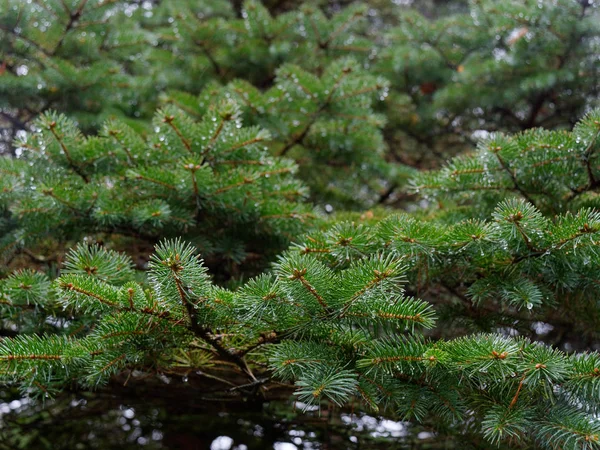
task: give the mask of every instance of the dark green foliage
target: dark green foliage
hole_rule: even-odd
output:
[[[379,254],[382,250],[391,257],[399,258],[412,269],[411,283],[416,291],[439,283],[452,293],[462,292],[476,304],[495,305],[512,310],[543,308],[551,317],[556,306],[568,308],[574,297],[579,299],[581,308],[586,300],[578,297],[583,293],[591,299],[599,295],[596,275],[599,269],[598,239],[600,231],[600,217],[596,211],[584,209],[575,214],[568,213],[550,221],[529,204],[516,200],[502,202],[496,209],[492,220],[487,222],[467,220],[451,225],[441,222],[418,220],[409,216],[392,216],[371,227],[348,223],[323,233],[312,234],[309,239],[295,248],[298,253],[317,255],[333,267],[344,267],[351,261],[355,264],[372,254]],[[594,316],[577,318],[589,333],[597,334],[597,320]],[[589,307],[597,308],[594,300]]]
[[[149,68],[147,58],[152,49],[152,35],[146,30],[142,29],[132,15],[134,2],[108,2],[100,0],[75,1],[46,0],[39,2],[25,2],[18,0],[3,0],[0,6],[0,62],[1,66],[0,85],[2,116],[16,130],[21,129],[40,112],[51,108],[74,114],[84,130],[95,129],[110,115],[124,116],[133,119],[151,114],[155,105],[142,104],[153,94],[153,79],[147,76]],[[137,10],[134,17],[141,17],[141,11]]]
[[[475,141],[481,131],[518,131],[540,126],[551,128],[570,128],[592,106],[598,106],[598,78],[600,65],[594,55],[598,53],[598,35],[600,31],[597,8],[592,2],[567,0],[548,2],[511,0],[511,1],[471,1],[469,11],[440,17],[433,21],[413,10],[402,10],[398,16],[399,25],[390,30],[387,38],[389,45],[378,60],[377,70],[393,83],[389,103],[389,134],[394,133],[395,144],[405,152],[394,152],[401,161],[410,161],[406,151],[414,149],[425,154],[411,157],[422,158],[422,164],[430,164],[431,151],[438,156],[463,150],[466,143]]]
[[[482,130],[516,131],[541,125],[562,128],[571,126],[596,101],[599,67],[597,60],[598,13],[593,4],[568,0],[538,6],[538,2],[473,2],[468,11],[428,20],[413,9],[401,8],[391,13],[384,5],[351,5],[329,15],[316,6],[307,4],[278,15],[254,0],[243,3],[239,19],[230,3],[222,0],[143,3],[122,0],[117,2],[44,0],[41,4],[6,1],[2,6],[3,63],[1,88],[5,94],[2,115],[8,142],[19,129],[26,129],[37,113],[51,108],[72,114],[84,131],[97,130],[106,118],[117,117],[140,129],[157,106],[161,92],[178,90],[196,95],[214,83],[233,84],[236,93],[249,101],[249,113],[272,132],[274,151],[288,152],[293,146],[302,148],[290,154],[302,163],[301,177],[312,187],[314,198],[337,206],[354,207],[379,201],[403,201],[403,196],[390,195],[394,189],[405,184],[409,170],[402,166],[386,167],[382,158],[410,165],[428,166],[443,157],[443,152],[455,153]],[[305,82],[316,76],[324,82],[285,89],[290,98],[273,89],[274,84],[284,87],[285,73]],[[356,73],[365,68],[371,78],[345,77],[344,86],[335,85],[349,57]],[[365,100],[374,96],[386,101],[374,107],[388,117],[374,115]],[[359,191],[364,184],[370,187],[356,199],[344,193],[350,190]],[[292,104],[276,102],[273,106],[268,98],[286,100]]]
[[[288,12],[274,15],[259,1],[250,0],[243,2],[241,19],[237,19],[228,1],[202,2],[184,1],[174,4],[164,3],[157,9],[154,21],[162,25],[160,36],[177,57],[178,72],[186,74],[200,72],[205,80],[216,79],[223,81],[242,78],[259,87],[267,87],[272,83],[276,70],[284,63],[296,64],[311,72],[319,72],[334,59],[354,54],[369,56],[374,41],[366,36],[368,7],[361,5],[350,6],[328,18],[320,8],[307,4]],[[187,91],[198,89],[199,85],[191,85]]]
[[[550,448],[598,448],[598,428],[591,418],[598,406],[598,354],[569,355],[540,343],[496,334],[476,334],[451,340],[423,338],[423,331],[436,326],[436,318],[430,304],[404,296],[402,278],[408,268],[399,264],[401,257],[374,256],[346,268],[328,269],[312,255],[288,254],[280,259],[271,278],[262,276],[233,292],[214,287],[192,248],[174,240],[158,245],[150,266],[148,290],[132,282],[119,286],[107,283],[94,273],[64,274],[55,283],[57,301],[76,313],[95,312],[96,326],[68,334],[74,324],[52,336],[24,335],[2,341],[0,356],[5,382],[19,382],[31,392],[50,393],[71,380],[86,387],[104,383],[124,366],[155,365],[173,358],[176,350],[197,341],[205,353],[212,347],[214,358],[224,358],[256,381],[251,365],[265,358],[276,377],[296,382],[298,400],[308,407],[327,399],[342,406],[355,396],[375,411],[395,411],[407,419],[422,421],[432,416],[455,428],[471,414],[480,419],[479,431],[492,443],[536,441],[547,442],[547,434],[552,433]],[[117,255],[94,247],[79,249],[68,257],[68,266],[79,266],[82,255],[113,268]],[[31,282],[37,292],[47,289],[47,280],[40,276]],[[247,345],[235,344],[242,336]],[[5,284],[9,290],[13,283],[10,278]],[[256,347],[270,341],[272,346]]]
[[[320,7],[316,1],[298,5],[213,0],[165,2],[58,0],[23,2],[7,0],[0,4],[0,112],[7,153],[0,162],[0,382],[33,397],[53,397],[66,389],[102,389],[116,380],[169,384],[173,377],[194,377],[212,396],[196,398],[269,400],[287,388],[301,410],[320,409],[331,403],[417,423],[482,448],[600,449],[600,358],[596,344],[600,335],[600,212],[600,112],[597,108],[599,8],[591,2],[481,1],[455,3],[428,19],[414,8],[389,7],[381,3]],[[432,15],[431,1],[418,7]],[[461,151],[440,169],[440,162]]]
[[[17,144],[23,156],[17,160],[2,158],[0,165],[5,174],[0,183],[7,193],[4,205],[15,227],[3,237],[3,253],[10,253],[22,247],[30,246],[48,237],[73,240],[104,234],[118,234],[152,242],[163,236],[191,235],[206,256],[230,265],[220,270],[233,270],[253,254],[254,265],[264,256],[277,252],[311,220],[310,208],[299,203],[306,192],[302,184],[292,177],[297,168],[290,160],[269,158],[262,144],[270,135],[258,127],[242,127],[237,105],[231,101],[217,103],[208,109],[198,123],[171,105],[155,114],[153,135],[145,138],[123,123],[115,120],[106,123],[98,137],[84,137],[72,121],[54,113],[46,113],[38,121],[39,132],[25,137]]]
[[[460,205],[470,205],[467,215],[472,216],[481,211],[487,213],[498,201],[508,196],[520,197],[548,213],[558,213],[576,209],[583,206],[598,208],[597,190],[600,178],[600,111],[596,109],[587,114],[574,128],[572,132],[535,129],[513,136],[494,134],[480,141],[476,154],[456,157],[443,169],[436,172],[419,174],[414,182],[414,189],[425,196],[456,201]]]
[[[383,159],[384,144],[381,129],[385,123],[385,118],[373,111],[374,99],[384,98],[388,83],[383,78],[370,75],[353,59],[340,59],[327,66],[321,77],[317,77],[296,65],[286,64],[277,69],[273,87],[263,93],[247,82],[238,80],[221,89],[211,84],[196,98],[181,92],[171,92],[168,101],[197,116],[201,115],[206,107],[217,98],[234,98],[239,102],[245,121],[259,125],[270,132],[269,147],[279,156],[292,156],[301,163],[300,175],[307,183],[319,203],[326,201],[353,207],[372,204],[388,177],[393,177],[394,171]]]

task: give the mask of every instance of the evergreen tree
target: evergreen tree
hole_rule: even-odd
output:
[[[155,26],[161,25],[159,34],[162,38],[160,45],[170,48],[177,56],[177,68],[187,75],[201,73],[205,79],[216,79],[220,81],[229,81],[235,78],[242,78],[260,88],[270,87],[275,78],[277,69],[284,63],[300,65],[305,70],[320,75],[328,64],[340,57],[355,55],[363,59],[371,54],[374,44],[373,39],[367,36],[367,8],[363,6],[350,6],[328,18],[320,8],[307,4],[282,14],[272,15],[266,7],[258,1],[248,0],[242,4],[241,18],[236,18],[230,3],[225,1],[209,3],[188,2],[166,3],[158,8],[154,18]],[[196,90],[201,86],[197,83],[185,90]]]
[[[473,1],[469,10],[427,19],[414,9],[390,10],[381,4],[372,9],[357,4],[327,14],[316,3],[294,8],[272,4],[273,14],[259,2],[249,0],[240,5],[221,0],[158,2],[49,1],[24,3],[4,0],[0,32],[4,39],[2,77],[6,102],[1,105],[7,143],[19,129],[25,129],[36,114],[50,108],[71,114],[86,132],[97,130],[107,117],[149,118],[157,106],[159,92],[176,90],[198,95],[213,81],[224,84],[245,79],[250,85],[237,86],[248,95],[255,88],[265,95],[281,80],[282,67],[294,67],[320,78],[348,58],[378,81],[356,80],[357,91],[374,92],[386,100],[372,107],[385,112],[386,120],[368,115],[356,100],[344,121],[333,105],[325,108],[319,95],[303,104],[293,97],[291,106],[316,121],[314,111],[337,115],[337,121],[324,126],[316,122],[307,133],[292,124],[277,124],[274,135],[287,146],[302,137],[306,152],[291,155],[300,162],[304,157],[320,159],[315,170],[299,174],[310,186],[315,200],[335,206],[352,207],[342,193],[349,187],[354,166],[333,159],[336,170],[324,162],[330,154],[323,144],[345,154],[356,153],[357,146],[366,146],[369,159],[363,180],[372,180],[370,192],[360,197],[359,205],[403,199],[405,194],[391,195],[396,188],[405,184],[409,170],[402,166],[386,167],[380,155],[411,166],[437,163],[445,153],[456,153],[475,140],[478,130],[516,131],[537,126],[570,128],[595,101],[598,83],[598,9],[590,2],[564,0],[558,3]],[[364,122],[384,129],[382,135],[355,126]],[[339,138],[338,129],[355,136],[347,141]],[[140,128],[144,121],[127,122]],[[305,148],[318,134],[322,138]],[[313,180],[315,174],[323,174],[320,180]]]
[[[277,254],[311,220],[312,214],[309,207],[298,202],[306,195],[306,188],[292,176],[297,167],[289,160],[269,157],[263,146],[270,133],[258,127],[242,127],[237,103],[225,100],[207,107],[198,123],[172,105],[159,110],[154,117],[154,134],[146,139],[122,122],[114,120],[105,123],[99,136],[85,137],[70,119],[52,112],[42,115],[36,124],[39,131],[20,140],[17,144],[21,159],[1,159],[3,202],[7,215],[1,249],[4,257],[11,257],[51,238],[63,243],[76,241],[82,238],[114,235],[132,238],[139,244],[156,242],[160,237],[188,235],[207,258],[214,258],[213,265],[231,276],[237,276],[239,265],[259,267],[265,255]]]
[[[422,159],[425,164],[433,155],[443,160],[444,154],[461,152],[468,143],[478,140],[477,130],[498,131],[519,131],[535,127],[570,128],[590,107],[597,106],[600,65],[595,56],[598,52],[599,14],[594,2],[566,0],[555,2],[478,0],[470,2],[470,10],[430,20],[415,10],[401,10],[398,19],[399,25],[387,32],[387,45],[378,61],[378,71],[391,81],[392,89],[387,105],[389,109],[388,142],[397,159],[406,162]]]
[[[500,200],[507,197],[516,197],[527,201],[546,213],[574,212],[579,208],[585,207],[598,208],[598,190],[600,175],[599,153],[600,145],[600,114],[595,110],[586,115],[574,128],[572,132],[535,129],[513,136],[493,132],[480,141],[475,153],[459,156],[451,161],[440,171],[420,174],[414,181],[414,189],[426,196],[460,205],[468,216],[473,217],[490,210]]]
[[[360,6],[346,8],[328,19],[320,9],[306,5],[297,10],[274,16],[259,2],[249,1],[243,3],[242,19],[234,19],[227,8],[215,8],[209,15],[199,14],[196,1],[184,8],[179,3],[169,4],[157,14],[166,16],[162,33],[164,43],[177,57],[175,70],[186,73],[183,79],[194,80],[194,86],[177,86],[166,97],[190,111],[206,101],[206,91],[216,89],[216,83],[207,84],[212,79],[228,86],[226,95],[239,98],[244,107],[247,120],[267,128],[273,135],[271,146],[276,154],[293,156],[300,164],[300,177],[309,185],[314,200],[323,205],[353,207],[373,204],[391,182],[406,183],[408,168],[392,169],[384,160],[385,143],[381,131],[386,119],[374,113],[374,99],[384,101],[389,86],[386,80],[365,70],[376,53],[376,42],[368,35],[367,8]],[[199,102],[188,94],[203,86]],[[193,75],[202,72],[201,82]]]
[[[132,2],[125,1],[81,0],[68,1],[52,0],[26,2],[18,0],[2,0],[0,8],[0,106],[2,123],[7,125],[0,151],[5,151],[18,130],[27,129],[30,122],[41,112],[54,108],[73,115],[85,130],[95,130],[110,115],[135,119],[152,115],[154,105],[146,103],[152,92],[154,83],[149,74],[149,55],[153,48],[151,35],[138,24],[137,17],[144,13]]]
[[[169,366],[203,374],[216,364],[232,365],[247,380],[237,388],[243,391],[269,384],[270,376],[295,382],[297,400],[308,406],[327,400],[340,405],[358,399],[365,407],[417,421],[436,421],[456,433],[479,433],[492,444],[517,446],[530,443],[549,448],[599,448],[599,430],[594,415],[600,402],[598,353],[567,353],[539,341],[532,325],[542,322],[573,328],[594,339],[597,334],[600,215],[590,207],[549,218],[525,200],[516,198],[500,202],[490,220],[460,220],[449,226],[449,218],[421,220],[407,215],[391,216],[374,224],[343,222],[312,235],[280,257],[272,270],[231,291],[214,285],[192,246],[174,240],[160,243],[152,256],[145,282],[134,281],[131,261],[118,253],[84,245],[69,253],[61,276],[55,281],[29,270],[16,272],[1,283],[6,322],[23,333],[2,341],[0,351],[5,383],[17,383],[30,395],[51,395],[71,383],[94,388],[122,369],[149,370],[156,366],[170,374]],[[593,161],[600,111],[593,112],[573,132],[584,138],[578,161]],[[531,134],[522,135],[527,151],[535,144],[545,149],[553,146],[556,135],[571,139],[566,133]],[[508,137],[491,148],[514,164],[522,154],[501,152],[512,147]],[[62,307],[46,334],[31,334],[56,306]],[[572,147],[556,146],[566,156],[576,153]]]
[[[377,200],[379,191],[392,179],[405,177],[409,171],[405,168],[393,168],[385,163],[383,156],[384,143],[381,130],[386,119],[373,111],[373,99],[384,95],[388,84],[384,79],[370,75],[351,58],[336,61],[327,67],[320,79],[296,65],[286,64],[278,68],[274,86],[263,93],[245,81],[239,80],[232,82],[223,88],[211,84],[197,98],[181,92],[171,92],[168,101],[197,116],[205,105],[217,97],[237,99],[242,108],[244,119],[267,129],[271,135],[269,146],[276,155],[283,157],[293,156],[300,165],[299,175],[310,186],[314,201],[322,205],[327,202],[352,208],[363,205],[371,205]]]
[[[5,0],[0,7],[0,110],[12,155],[0,159],[0,383],[42,402],[68,389],[105,389],[119,374],[132,383],[180,376],[209,384],[202,398],[272,399],[274,389],[287,388],[302,408],[348,407],[423,424],[480,448],[600,449],[599,285],[600,108],[596,110],[598,82],[598,8],[588,1],[520,2],[473,1],[431,19],[414,9],[391,10],[383,5],[320,6],[317,1],[290,8],[288,3],[201,1],[154,2],[85,0],[24,2]],[[434,171],[415,171],[433,166],[459,150],[468,150]]]

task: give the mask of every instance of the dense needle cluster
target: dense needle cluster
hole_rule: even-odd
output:
[[[108,389],[119,376],[132,383],[159,382],[181,375],[211,382],[213,400],[225,395],[269,399],[274,386],[286,388],[305,409],[333,404],[420,423],[480,446],[563,449],[600,449],[600,355],[596,344],[600,335],[600,111],[597,107],[599,10],[591,1],[475,1],[451,14],[428,19],[414,8],[356,5],[330,10],[312,2],[284,11],[249,0],[239,8],[222,1],[145,2],[89,0],[24,2],[7,0],[0,7],[0,117],[5,141],[0,170],[0,382],[43,401],[68,389]]]

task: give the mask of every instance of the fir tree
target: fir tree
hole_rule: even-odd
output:
[[[259,2],[249,1],[235,7],[223,0],[195,2],[107,2],[75,1],[71,4],[55,1],[23,3],[6,1],[1,32],[4,37],[3,68],[5,138],[9,143],[19,129],[25,129],[36,114],[50,108],[70,113],[85,131],[96,130],[107,117],[148,118],[154,113],[160,91],[177,90],[198,95],[212,80],[223,84],[242,79],[250,84],[241,88],[248,96],[253,88],[267,93],[280,78],[284,64],[320,77],[346,57],[381,81],[356,80],[359,90],[391,94],[373,108],[385,111],[386,120],[365,116],[363,107],[348,115],[355,123],[341,118],[327,126],[309,126],[312,138],[290,124],[277,124],[277,135],[286,146],[304,135],[303,143],[313,140],[317,129],[322,142],[312,144],[298,159],[319,157],[317,169],[300,175],[311,186],[315,200],[345,207],[352,206],[343,194],[351,184],[347,162],[337,172],[325,162],[329,154],[322,144],[348,153],[361,146],[368,148],[362,154],[385,154],[387,159],[413,166],[443,158],[443,152],[459,152],[478,129],[513,131],[539,126],[571,127],[597,97],[598,66],[597,61],[598,12],[592,3],[565,0],[558,3],[512,2],[500,5],[492,1],[472,2],[470,10],[429,20],[413,10],[390,13],[382,4],[372,9],[357,4],[329,14],[314,4],[272,13]],[[373,155],[362,180],[372,180],[372,192],[360,197],[363,203],[402,201],[404,194],[391,195],[396,188],[405,184],[409,170],[402,166],[387,167]],[[291,102],[295,111],[323,109],[322,97],[307,105],[295,98]],[[355,129],[362,121],[385,129],[381,137],[369,130]],[[339,129],[364,139],[340,140]],[[334,112],[332,107],[321,110],[325,115]],[[324,176],[312,182],[315,172]]]
[[[429,426],[482,448],[600,449],[600,358],[596,344],[599,334],[600,110],[596,109],[598,10],[592,3],[563,0],[554,3],[473,1],[466,10],[429,19],[414,10],[393,11],[356,4],[333,11],[308,3],[297,8],[248,2],[37,1],[28,3],[5,0],[0,9],[2,117],[7,121],[13,156],[0,158],[0,382],[42,402],[69,389],[106,389],[120,375],[126,384],[183,377],[210,383],[211,393],[199,389],[204,399],[272,399],[274,389],[286,389],[302,408],[350,407]],[[433,167],[459,147],[466,151],[432,172],[418,172],[397,162]],[[406,205],[406,211],[383,208],[375,205]],[[416,159],[414,150],[422,151],[426,162]],[[477,149],[469,151],[468,142],[477,139]]]
[[[284,157],[294,156],[300,166],[299,176],[310,186],[314,201],[322,205],[326,202],[351,207],[373,204],[377,200],[379,191],[392,179],[406,177],[409,169],[392,167],[386,164],[383,153],[384,145],[381,129],[386,119],[373,111],[373,103],[385,94],[388,84],[384,79],[370,75],[352,59],[337,60],[327,67],[321,77],[317,77],[296,65],[286,64],[278,68],[274,86],[263,93],[247,82],[240,80],[234,81],[223,88],[211,84],[197,98],[181,92],[171,92],[167,100],[198,116],[204,106],[217,97],[236,99],[241,106],[245,120],[265,128],[272,134],[268,144],[274,154]]]
[[[476,130],[499,131],[518,131],[535,127],[571,128],[590,106],[597,106],[599,65],[594,55],[598,52],[599,12],[592,2],[567,0],[556,2],[479,0],[470,2],[470,10],[430,20],[414,10],[402,10],[398,18],[399,25],[387,32],[387,47],[378,60],[378,71],[392,82],[392,91],[388,103],[389,110],[388,143],[399,161],[409,162],[414,158],[430,159],[436,155],[441,159],[450,152],[459,152],[469,143],[477,140]]]
[[[496,133],[490,134],[479,142],[476,153],[456,157],[441,171],[420,174],[414,182],[414,189],[424,195],[453,202],[468,208],[468,216],[477,216],[480,211],[488,211],[501,199],[508,197],[521,198],[547,213],[573,212],[582,207],[599,208],[597,192],[600,176],[599,152],[600,146],[600,115],[597,109],[586,115],[574,128],[572,132],[535,129],[513,136]]]
[[[600,216],[588,207],[550,219],[525,200],[516,198],[500,202],[490,220],[461,220],[450,226],[449,218],[422,220],[407,215],[391,216],[375,224],[343,222],[312,235],[280,257],[272,270],[231,291],[214,285],[193,247],[174,240],[158,244],[143,283],[134,281],[132,263],[119,253],[82,245],[69,254],[62,274],[55,282],[31,271],[18,271],[1,283],[6,322],[24,333],[3,340],[0,351],[5,383],[17,383],[31,395],[51,395],[71,383],[94,388],[122,369],[148,370],[154,366],[167,373],[210,373],[211,365],[228,364],[247,380],[234,390],[247,391],[268,384],[271,377],[295,382],[297,400],[308,406],[327,400],[342,406],[356,398],[364,407],[418,421],[437,421],[457,433],[479,433],[492,444],[519,446],[528,442],[548,448],[599,448],[600,438],[595,415],[599,402],[598,375],[600,356],[596,353],[568,353],[532,339],[531,324],[547,321],[560,328],[564,323],[593,338],[597,332],[597,311]],[[595,149],[598,111],[582,120],[575,131],[590,139],[581,145]],[[45,335],[27,333],[58,306],[63,308]],[[525,133],[522,137],[545,148],[552,146],[552,132],[542,146],[537,133]],[[508,326],[521,336],[515,338],[501,331]],[[519,158],[518,151],[503,156],[510,162]],[[469,332],[465,335],[454,325],[458,319]],[[565,156],[575,149],[559,146]],[[509,138],[502,143],[510,149]]]
[[[74,116],[85,130],[95,130],[109,115],[133,118],[152,116],[154,105],[145,103],[153,90],[153,81],[149,74],[149,54],[153,49],[151,35],[140,27],[136,18],[142,11],[132,2],[122,1],[118,2],[95,0],[25,2],[18,0],[3,0],[0,6],[0,86],[2,122],[9,124],[3,144],[9,145],[17,130],[28,129],[28,124],[41,112],[54,108]]]
[[[369,56],[373,49],[373,40],[366,35],[367,8],[363,6],[351,6],[328,18],[320,8],[308,4],[284,13],[274,15],[260,2],[249,0],[243,3],[241,11],[242,18],[237,20],[229,2],[200,3],[196,2],[165,4],[158,8],[155,21],[163,26],[159,32],[163,40],[162,45],[171,48],[178,57],[177,62],[188,74],[200,72],[208,79],[212,78],[222,81],[228,81],[241,77],[259,88],[269,87],[275,78],[276,70],[284,63],[300,64],[305,70],[320,74],[328,64],[337,58],[354,55],[361,55],[361,59]],[[197,84],[189,90],[201,87]]]
[[[120,235],[151,244],[164,236],[189,235],[207,258],[214,258],[213,264],[220,266],[220,270],[235,276],[239,265],[260,267],[263,256],[276,253],[312,219],[310,208],[298,202],[306,195],[306,188],[292,176],[297,167],[289,160],[271,157],[263,150],[270,133],[258,127],[242,127],[237,103],[224,101],[206,107],[198,123],[172,105],[159,110],[154,117],[154,133],[146,139],[123,122],[112,120],[105,123],[99,136],[87,137],[67,117],[50,112],[41,116],[36,125],[40,129],[37,133],[25,136],[16,144],[22,158],[0,160],[2,173],[3,206],[7,213],[6,231],[2,239],[2,254],[10,258],[50,237],[64,243],[90,237]]]

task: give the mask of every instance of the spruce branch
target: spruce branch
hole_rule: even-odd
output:
[[[515,190],[519,192],[526,200],[537,208],[536,204],[525,190],[523,190],[519,184],[513,170],[509,168],[499,154],[501,148],[497,147],[492,150],[501,166],[506,172],[512,180]]]
[[[175,116],[173,115],[166,114],[162,120],[165,123],[174,131],[181,141],[185,147],[189,152],[192,152],[191,145],[189,141],[184,137],[178,127],[174,124]]]
[[[69,165],[73,171],[83,179],[85,183],[89,183],[89,179],[87,175],[83,172],[79,166],[75,164],[71,156],[70,152],[62,139],[59,135],[56,130],[56,121],[52,121],[48,124],[48,128],[56,140],[59,144],[67,160]]]

